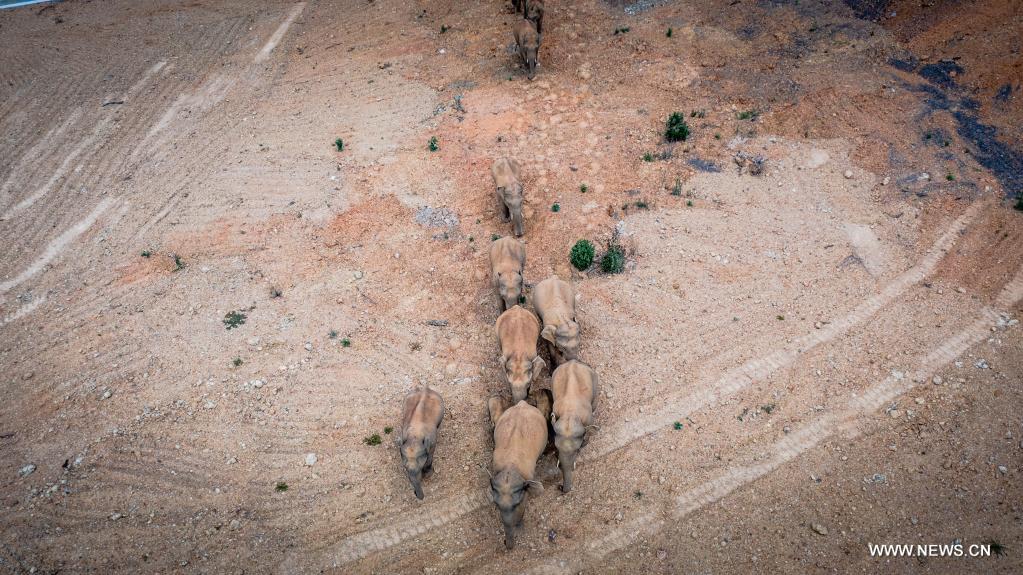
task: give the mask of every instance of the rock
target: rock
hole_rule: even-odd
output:
[[[315,465],[317,461],[317,457],[315,453],[306,454],[304,462],[306,466],[311,466]]]
[[[956,288],[956,291],[961,294],[965,294],[966,293],[966,289],[964,287],[960,286]]]
[[[252,387],[258,389],[264,386],[264,381],[256,379],[249,382]]]
[[[32,464],[28,464],[19,469],[19,477],[25,477],[33,473],[36,469],[36,465]]]
[[[853,172],[850,170],[846,170],[843,175],[847,179],[851,179],[853,176]]]
[[[239,529],[241,525],[239,520],[237,519],[233,519],[229,524],[230,529],[234,530],[238,530]]]
[[[116,521],[122,518],[123,516],[122,514],[118,513],[115,512],[108,517],[112,521]]]
[[[1003,465],[999,465],[997,469],[1002,475],[1007,474],[1008,470],[1006,466]]]
[[[260,337],[252,337],[247,340],[247,344],[254,347],[259,345],[260,341]]]
[[[975,363],[975,367],[981,369],[989,369],[990,367],[988,363],[982,358]]]
[[[112,391],[108,389],[109,390],[105,390],[101,397],[103,399],[109,399],[112,395]]]
[[[919,405],[923,405],[925,403],[925,399],[922,397],[918,397],[915,399],[915,403]]]
[[[35,374],[33,373],[35,372],[28,372],[24,374],[23,374],[22,378],[27,381],[33,378]]]
[[[361,271],[356,270],[353,274],[354,279],[359,280],[357,279],[361,279],[364,277],[364,273]]]
[[[583,64],[577,69],[577,74],[579,78],[585,81],[590,79],[592,74],[590,69],[590,65],[588,62]]]
[[[939,376],[934,376],[932,379],[932,383],[935,385],[942,385],[943,383],[943,378]]]
[[[312,351],[313,347],[312,343],[310,342],[306,342],[304,346],[304,349],[307,351]]]
[[[889,177],[885,177],[882,181],[882,185],[887,185],[890,183],[890,179]]]
[[[818,533],[820,535],[824,536],[828,535],[828,529],[823,525],[819,523],[812,523],[811,526],[814,532]]]

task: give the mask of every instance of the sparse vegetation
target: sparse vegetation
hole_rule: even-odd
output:
[[[669,117],[666,124],[665,139],[669,142],[685,141],[688,137],[690,133],[689,127],[686,122],[682,114],[678,112],[673,112]]]
[[[185,264],[178,254],[174,254],[173,259],[175,266],[174,271],[179,271],[185,268]]]
[[[653,162],[654,158],[652,154],[648,152],[643,155],[642,159],[646,162]]]
[[[449,27],[445,25],[442,25],[440,29],[440,33],[442,34],[446,33],[449,29]]]
[[[343,140],[339,136],[334,142],[337,151],[340,152],[344,150],[344,144]]]
[[[949,181],[953,181],[955,180],[955,176],[950,172],[946,174],[946,179]]]
[[[674,430],[682,430],[684,426],[683,425],[680,421],[675,421],[673,425]]]
[[[518,303],[523,305],[526,303],[526,299],[525,295],[520,294],[519,298],[518,299]]]
[[[771,414],[774,410],[776,408],[776,404],[773,403],[769,404],[760,406],[760,410],[767,414]]]
[[[693,205],[694,205],[692,200],[687,200],[686,205],[688,207],[693,207]]]
[[[737,421],[744,422],[745,417],[749,414],[749,408],[743,408],[742,412],[737,416],[736,417]]]
[[[143,250],[140,255],[144,258],[150,258],[152,254],[149,250]]]
[[[370,446],[376,446],[382,444],[382,437],[378,434],[375,433],[363,439],[363,443]]]
[[[498,234],[495,233],[491,235],[491,240],[494,241],[495,241],[501,238],[502,236]]]
[[[1021,193],[1019,197],[1018,195],[1017,201],[1014,207],[1015,209],[1019,211],[1023,211],[1023,193]]]
[[[714,136],[715,139],[720,140],[721,138],[722,137],[720,133],[715,133]]]
[[[737,116],[738,120],[756,120],[760,113],[758,110],[753,109],[740,112]]]
[[[607,250],[602,257],[601,262],[601,268],[605,273],[616,274],[623,272],[626,260],[624,250],[613,240],[609,242]]]
[[[585,193],[588,191],[588,187],[586,183],[580,185],[580,191],[581,193]]]
[[[627,33],[630,31],[630,27],[616,27],[614,31],[614,35],[618,35],[622,34]]]
[[[275,286],[271,286],[270,291],[270,297],[273,299],[280,298],[282,295],[282,291]]]
[[[438,142],[437,138],[435,136],[431,137],[429,141],[428,146],[429,151],[434,152],[438,150],[439,148]]]
[[[777,315],[776,318],[777,320],[782,321],[786,318],[785,317],[784,315]]]
[[[592,243],[588,240],[584,239],[579,239],[571,249],[570,254],[570,262],[578,270],[583,271],[587,269],[591,266],[595,256],[595,249]]]
[[[384,433],[387,434],[391,434],[393,430],[393,427],[390,426],[386,426],[384,429]]]
[[[328,338],[331,339],[337,339],[339,333],[335,330],[330,330],[328,333]]]
[[[634,206],[639,209],[649,209],[649,204],[646,202],[642,200],[634,202]]]
[[[559,212],[560,210],[560,204],[556,202],[551,207],[551,211],[555,213]]]
[[[232,362],[233,366],[238,367],[242,365],[244,361],[239,357],[235,357]]]
[[[636,490],[633,495],[635,499],[640,500],[643,496],[643,492],[638,490]]]
[[[232,311],[225,315],[224,319],[222,320],[227,330],[230,330],[236,328],[245,323],[246,319],[246,315],[240,312]]]
[[[351,347],[351,341],[347,338],[342,338],[341,343],[342,347],[347,348]]]
[[[675,183],[672,190],[671,195],[676,196],[682,196],[682,187],[680,179],[676,179]]]
[[[666,37],[671,38],[673,34],[673,32],[672,28],[669,27],[666,32]]]
[[[702,110],[695,110],[691,112],[690,117],[693,118],[705,118],[706,113],[705,112],[705,111],[701,109]]]
[[[289,487],[287,483],[282,481],[280,481],[275,484],[275,488],[274,488],[276,492],[285,492],[287,491]]]

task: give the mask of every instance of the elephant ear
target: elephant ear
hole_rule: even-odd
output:
[[[533,372],[533,378],[536,378],[541,371],[546,367],[546,362],[538,355],[532,360]]]
[[[542,338],[553,344],[555,343],[555,334],[556,328],[552,325],[548,325],[543,328],[540,334]]]
[[[538,495],[543,493],[544,489],[543,485],[540,481],[532,480],[528,480],[527,483],[529,492]]]

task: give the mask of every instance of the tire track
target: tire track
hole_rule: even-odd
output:
[[[52,241],[38,258],[17,276],[0,284],[0,295],[19,285],[40,271],[48,264],[60,255],[67,246],[93,225],[103,212],[115,202],[114,198],[107,197],[102,200],[88,215]]]
[[[256,55],[254,59],[255,64],[267,60],[274,49],[282,39],[295,19],[301,14],[305,7],[305,2],[300,2],[294,6],[289,13],[288,17],[282,22],[263,47]]]
[[[654,413],[641,419],[598,434],[584,452],[580,462],[586,463],[601,459],[645,436],[664,428],[685,415],[717,403],[781,368],[790,365],[800,356],[822,344],[829,342],[854,326],[866,320],[910,287],[929,275],[952,247],[959,236],[987,204],[979,202],[972,205],[949,226],[915,266],[901,274],[879,293],[862,303],[849,314],[833,321],[828,327],[796,338],[791,345],[746,363],[728,372],[715,382],[695,386],[707,390],[683,398],[678,397]],[[372,553],[388,549],[424,533],[417,526],[423,521],[434,527],[445,525],[483,506],[488,501],[485,489],[471,494],[446,499],[436,504],[427,504],[414,518],[404,517],[398,522],[361,532],[341,540],[321,564],[342,565],[361,559]],[[608,435],[618,439],[598,441]],[[475,502],[476,507],[468,507],[468,502]],[[282,570],[288,574],[295,571]]]

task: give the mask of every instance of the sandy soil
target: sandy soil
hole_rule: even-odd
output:
[[[15,573],[848,573],[1010,573],[1023,571],[1023,389],[1023,348],[1018,321],[1023,297],[1023,217],[1010,198],[1023,192],[1023,110],[1020,79],[1023,9],[1018,2],[548,2],[539,76],[527,82],[511,50],[512,13],[502,2],[113,2],[36,6],[0,12],[0,383],[0,571]],[[561,494],[553,454],[540,461],[546,492],[529,502],[518,548],[504,551],[498,517],[485,496],[491,448],[484,398],[504,389],[492,330],[500,306],[486,272],[486,244],[511,230],[498,218],[488,167],[501,154],[522,163],[527,197],[527,282],[559,274],[577,289],[583,358],[601,374],[598,428],[584,449],[571,494]],[[385,428],[396,425],[403,395],[423,382],[442,392],[448,408],[424,502],[414,499]],[[871,558],[867,543],[951,543],[993,543],[998,553],[982,558]],[[572,271],[567,252],[582,237],[604,248],[614,232],[630,253],[624,274]],[[684,144],[663,142],[664,119],[673,111],[685,113],[693,134]],[[738,153],[764,159],[761,175],[738,168]],[[224,320],[232,311],[245,321],[230,330]]]

